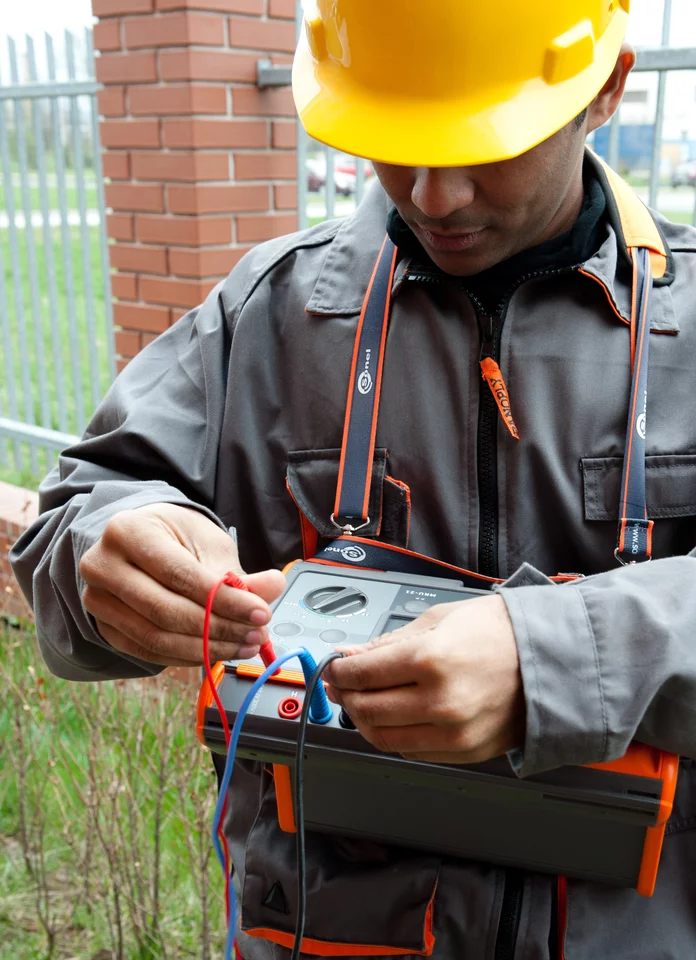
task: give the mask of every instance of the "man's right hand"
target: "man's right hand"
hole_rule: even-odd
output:
[[[211,588],[230,571],[242,577],[250,592],[222,586],[216,595],[210,627],[210,649],[211,661],[252,658],[267,638],[266,626],[272,617],[269,604],[283,592],[286,578],[275,569],[248,576],[241,569],[237,548],[231,537],[196,509],[170,504],[155,504],[120,513],[109,521],[100,539],[83,555],[79,570],[87,585],[82,595],[85,608],[94,617],[101,636],[117,651],[162,666],[200,666],[203,662],[202,636],[206,603]]]

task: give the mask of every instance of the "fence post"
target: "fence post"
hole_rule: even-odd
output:
[[[119,367],[203,298],[253,244],[297,229],[296,115],[289,88],[259,90],[256,85],[257,61],[270,58],[274,64],[290,64],[295,42],[295,0],[93,0],[97,79],[105,86],[99,95],[101,141],[103,146],[110,245],[116,346]]]

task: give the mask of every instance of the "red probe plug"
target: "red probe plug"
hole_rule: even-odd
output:
[[[270,639],[260,646],[259,654],[265,667],[269,667],[276,659],[276,655]],[[248,587],[234,572],[228,572],[225,578],[225,583],[234,588],[250,592]],[[274,676],[280,674],[280,667],[274,674]]]

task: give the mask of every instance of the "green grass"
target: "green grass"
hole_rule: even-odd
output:
[[[209,828],[215,797],[211,760],[193,735],[195,688],[163,679],[95,684],[71,684],[46,674],[31,628],[0,625],[0,960],[51,960],[61,958],[93,959],[101,951],[114,960],[211,960],[223,950],[222,879],[210,845]]]

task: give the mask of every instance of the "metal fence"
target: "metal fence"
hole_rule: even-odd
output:
[[[55,454],[80,434],[115,373],[111,297],[105,215],[91,31],[79,36],[67,32],[59,43],[47,34],[40,43],[28,36],[20,44],[10,38],[0,60],[0,476],[13,482],[40,475],[51,465]]]

